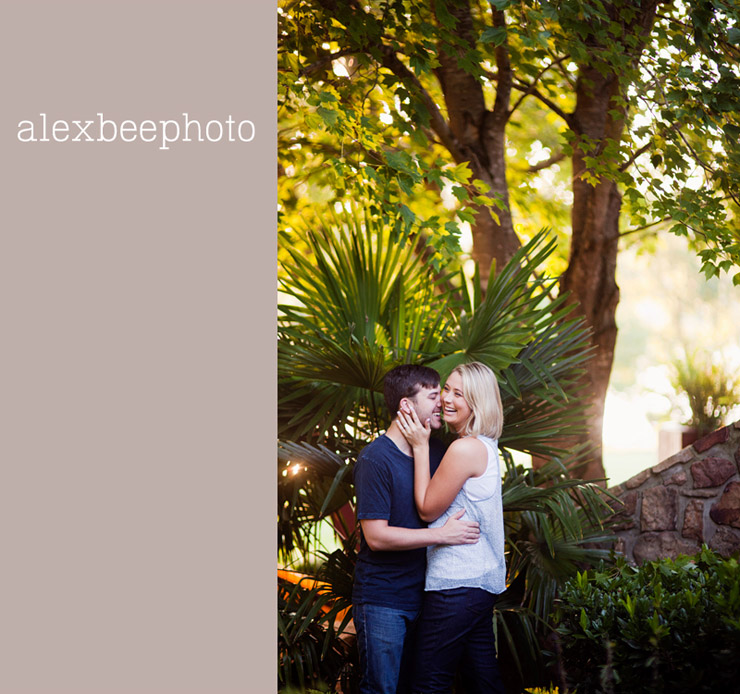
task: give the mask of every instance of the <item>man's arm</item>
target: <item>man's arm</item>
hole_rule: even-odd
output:
[[[386,519],[362,519],[360,522],[365,540],[372,551],[394,551],[416,549],[438,544],[452,545],[471,544],[478,542],[480,533],[478,522],[465,521],[459,520],[466,511],[462,510],[452,515],[443,526],[435,528],[409,528],[390,526]]]

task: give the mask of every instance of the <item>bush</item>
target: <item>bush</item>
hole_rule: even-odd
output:
[[[737,559],[723,559],[705,547],[696,556],[650,562],[636,569],[620,559],[614,567],[581,573],[566,583],[561,593],[556,618],[559,647],[558,663],[562,678],[561,689],[574,692],[627,692],[631,694],[665,692],[720,692],[737,691],[740,669],[740,577]]]

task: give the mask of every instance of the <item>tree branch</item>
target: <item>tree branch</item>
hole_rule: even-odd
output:
[[[671,216],[667,216],[662,219],[642,226],[619,233],[618,236],[620,238],[633,234],[670,221],[672,218]]]
[[[527,173],[535,173],[541,170],[548,168],[553,165],[564,159],[566,155],[563,151],[559,151],[551,156],[546,160],[530,166],[527,170]]]
[[[458,142],[436,104],[430,95],[410,69],[400,60],[393,49],[387,46],[381,48],[383,55],[383,65],[394,73],[398,78],[412,87],[430,114],[432,128],[439,137],[442,143],[448,150],[457,163],[468,160],[462,152]]]
[[[568,114],[548,98],[546,97],[531,85],[522,84],[515,81],[513,84],[513,88],[526,93],[525,95],[532,95],[547,106],[564,120],[569,127],[575,131],[575,123],[573,118],[573,114]]]
[[[510,60],[507,41],[503,43],[495,48],[495,54],[498,78],[495,98],[493,110],[493,117],[496,122],[505,122],[509,117],[511,113],[509,109],[511,91],[513,82],[513,75]],[[496,27],[505,28],[506,24],[504,12],[492,8],[493,25]]]
[[[413,72],[404,64],[392,48],[381,43],[379,47],[383,56],[381,64],[388,69],[400,80],[410,87],[416,94],[429,113],[432,128],[455,161],[459,163],[466,160],[457,141],[445,119],[434,101]],[[313,70],[330,60],[350,53],[367,52],[367,47],[358,49],[341,51],[320,60],[307,67],[306,70]],[[337,0],[317,0],[324,9],[335,12]],[[350,6],[359,13],[365,13],[356,0],[341,0]]]
[[[699,167],[712,177],[715,172],[711,165],[704,161],[694,147],[690,144],[681,130],[680,123],[676,122],[668,129],[675,131],[681,141],[694,158]],[[650,73],[656,83],[656,88],[663,98],[663,103],[667,105],[667,98],[662,89],[655,75],[651,71]],[[736,203],[738,201],[732,192],[727,192]]]
[[[543,75],[552,68],[557,66],[570,57],[566,55],[552,62],[543,68],[533,79],[530,89],[524,92],[511,109],[509,113],[511,115],[519,106],[526,97],[530,95]]]
[[[652,145],[652,140],[641,147],[633,153],[630,157],[619,169],[620,173],[624,171],[631,166],[638,157],[646,151],[649,150]]]
[[[674,17],[662,14],[656,12],[656,18],[663,20],[671,24],[676,25],[681,28],[684,32],[689,34],[693,32],[693,26]],[[735,45],[730,43],[720,36],[715,36],[720,48],[724,49],[727,53],[736,57],[740,56],[740,49]]]

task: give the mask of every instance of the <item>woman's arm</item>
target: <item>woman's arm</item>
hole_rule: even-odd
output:
[[[402,431],[412,447],[415,467],[414,486],[414,497],[419,515],[425,522],[433,521],[446,511],[468,478],[481,475],[485,471],[487,462],[487,451],[484,444],[473,437],[463,437],[453,442],[445,454],[433,478],[430,479],[428,441],[431,430],[428,422],[422,425],[414,410],[410,413],[400,412],[398,419]]]

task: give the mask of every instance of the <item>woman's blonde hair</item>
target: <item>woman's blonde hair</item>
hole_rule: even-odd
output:
[[[472,412],[462,428],[463,435],[482,435],[497,440],[501,434],[503,426],[503,413],[500,393],[496,377],[492,370],[487,366],[479,362],[472,362],[458,366],[450,373],[457,373],[461,376],[463,397],[470,407]]]

